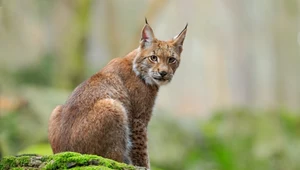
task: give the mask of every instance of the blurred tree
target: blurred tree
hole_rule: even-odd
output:
[[[275,65],[276,69],[276,79],[275,83],[276,87],[276,92],[277,104],[282,106],[289,105],[295,107],[299,107],[300,95],[300,80],[299,76],[300,70],[300,42],[297,42],[297,38],[300,33],[299,23],[300,13],[300,2],[296,0],[289,0],[287,1],[276,1],[276,5],[274,10],[276,10],[277,17],[273,17],[272,28],[272,32],[274,39],[274,48],[276,61]]]
[[[60,1],[60,3],[57,3],[58,7],[62,3],[66,5],[70,8],[70,19],[67,23],[66,27],[63,30],[59,43],[60,43],[59,48],[56,52],[57,58],[57,62],[55,66],[54,85],[57,87],[69,88],[73,88],[77,86],[85,78],[86,66],[85,62],[86,54],[86,39],[88,35],[89,25],[90,9],[92,4],[92,0],[84,0],[86,1],[79,0],[74,1]],[[60,14],[64,11],[60,11],[55,17],[60,17]]]

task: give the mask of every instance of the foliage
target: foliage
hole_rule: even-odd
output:
[[[40,155],[51,155],[53,153],[49,144],[50,143],[38,143],[40,144],[35,144],[28,147],[27,147],[19,152],[17,153],[19,154],[23,154],[32,153]]]
[[[25,101],[19,106],[6,109],[1,108],[0,117],[0,145],[1,151],[5,157],[5,155],[11,155],[16,154],[20,151],[31,145],[42,142],[43,143],[47,143],[47,133],[48,121],[51,111],[56,105],[64,102],[69,92],[62,90],[57,90],[52,88],[48,88],[25,86],[19,86],[14,92],[10,92],[10,90],[6,90],[3,98],[0,98],[0,100],[6,100],[10,101],[10,98],[14,98],[11,101],[12,105],[19,105],[17,100],[21,99]],[[6,97],[8,96],[15,96],[13,97]],[[6,87],[3,89],[7,89]]]
[[[300,164],[297,160],[300,155],[300,115],[287,112],[288,111],[268,111],[264,112],[240,109],[233,111],[219,111],[207,120],[199,121],[185,119],[177,120],[166,117],[159,116],[152,122],[150,130],[150,156],[152,159],[152,165],[165,169],[179,170],[184,169],[194,170],[204,169],[227,170],[250,170],[254,169],[259,170],[272,169],[285,170],[283,169],[295,170],[300,169]]]

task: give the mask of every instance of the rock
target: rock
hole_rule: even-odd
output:
[[[109,170],[147,170],[143,167],[137,167],[118,162],[98,156],[94,155],[89,155],[72,152],[65,152],[63,153],[59,153],[54,155],[44,156],[37,155],[33,154],[28,154],[17,156],[13,156],[5,157],[0,160],[0,170],[19,169],[41,169],[45,170],[64,169],[73,169],[71,170],[77,169],[94,170],[98,169]]]

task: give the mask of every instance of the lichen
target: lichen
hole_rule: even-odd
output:
[[[19,156],[15,157],[11,156],[3,158],[0,162],[0,170],[4,170],[13,169],[17,170],[24,169],[41,169],[45,170],[64,169],[68,169],[77,170],[82,169],[91,170],[95,169],[106,170],[141,170],[146,168],[136,167],[122,163],[117,162],[109,159],[103,158],[99,156],[93,155],[89,155],[71,152],[66,152],[47,156]]]

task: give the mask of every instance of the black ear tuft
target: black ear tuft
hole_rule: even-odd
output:
[[[147,18],[145,16],[145,23],[148,24]]]
[[[185,40],[186,32],[187,32],[187,28],[188,24],[186,24],[185,28],[176,36],[173,38],[173,42],[174,46],[176,46],[179,52],[181,53],[183,48],[182,48],[184,40]]]
[[[187,23],[184,29],[187,29],[188,25],[188,23]]]
[[[189,23],[187,23],[183,30],[176,36],[178,36],[182,34],[183,32],[187,30],[188,24]]]

